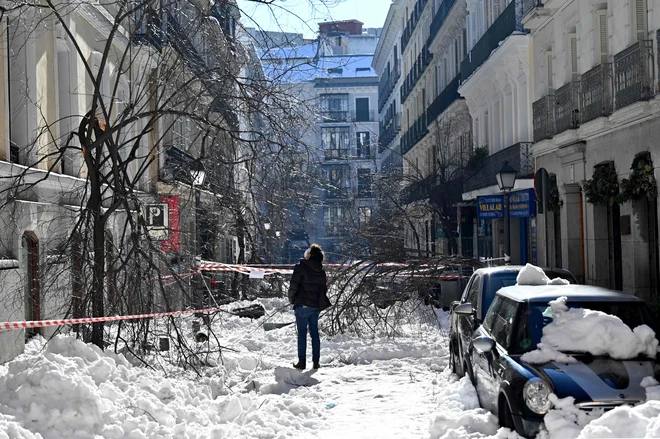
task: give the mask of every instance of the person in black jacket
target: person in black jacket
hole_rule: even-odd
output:
[[[307,329],[309,328],[312,344],[312,354],[313,368],[317,370],[320,366],[320,339],[318,329],[318,320],[320,311],[330,305],[327,296],[327,287],[326,274],[322,265],[324,254],[320,246],[313,243],[305,253],[305,258],[295,265],[291,279],[288,294],[289,302],[294,305],[298,338],[297,344],[298,352],[298,363],[293,366],[301,371],[306,368]]]

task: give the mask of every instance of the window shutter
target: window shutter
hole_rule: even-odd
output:
[[[546,55],[547,79],[548,88],[550,89],[553,88],[553,79],[552,52],[547,50]]]
[[[635,20],[635,28],[637,41],[641,41],[647,38],[646,26],[647,22],[647,15],[646,0],[634,0],[634,5],[635,9],[634,14]]]
[[[570,56],[570,72],[572,76],[577,74],[578,72],[577,46],[577,37],[575,33],[569,34]]]
[[[598,54],[601,64],[607,63],[608,59],[608,42],[609,38],[608,31],[607,14],[607,10],[596,10],[597,16],[597,35],[598,43],[597,47],[599,52]]]

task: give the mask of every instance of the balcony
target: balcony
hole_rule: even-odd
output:
[[[425,44],[422,50],[407,76],[401,88],[401,103],[404,103],[407,98],[410,94],[428,66],[430,65],[433,55],[428,48],[428,44]]]
[[[431,125],[451,104],[461,98],[458,92],[458,88],[461,80],[461,73],[459,73],[445,88],[436,98],[427,110],[427,125]]]
[[[350,156],[350,146],[342,148],[334,147],[335,146],[327,147],[323,147],[325,158],[327,160],[348,159]]]
[[[133,43],[140,45],[150,45],[159,52],[161,51],[164,40],[162,29],[162,22],[158,14],[152,10],[147,10],[140,14],[136,13],[136,30],[133,36]]]
[[[406,153],[416,145],[419,141],[423,139],[428,132],[426,121],[426,112],[424,112],[409,128],[403,136],[401,142],[401,153],[402,155]]]
[[[581,123],[585,123],[599,117],[611,114],[612,110],[612,63],[607,63],[598,65],[582,75],[581,79],[580,94],[581,99],[580,106],[580,115]]]
[[[444,0],[440,5],[440,6],[434,17],[430,27],[430,34],[426,44],[431,44],[441,28],[457,0]]]
[[[518,170],[517,178],[529,178],[533,176],[535,171],[533,158],[531,148],[532,142],[520,142],[497,152],[484,159],[481,163],[481,168],[477,174],[468,179],[464,183],[464,191],[467,192],[497,185],[496,174],[501,168],[504,162],[508,162],[514,169]]]
[[[374,110],[367,110],[365,111],[352,111],[350,115],[350,120],[353,122],[376,122],[376,115]]]
[[[535,8],[542,8],[544,3],[540,0],[522,0],[523,9],[522,10],[522,16],[524,17]]]
[[[403,53],[412,36],[417,25],[428,0],[418,0],[415,5],[411,14],[407,21],[406,26],[401,37],[401,53]]]
[[[400,63],[396,62],[391,70],[386,70],[380,80],[378,90],[379,96],[379,100],[378,104],[379,111],[381,111],[394,90],[397,83],[401,76],[401,68]]]
[[[331,110],[321,111],[321,123],[345,123],[349,121],[349,117],[350,115],[348,111]]]
[[[654,84],[655,76],[654,69],[653,40],[642,40],[635,43],[614,56],[614,84],[615,108],[619,109],[639,101],[648,99],[652,97],[654,90]]]
[[[489,28],[464,59],[461,63],[461,73],[464,81],[467,81],[472,74],[487,60],[493,51],[499,47],[500,43],[515,31],[523,31],[522,26],[517,24],[515,7],[519,3],[513,0],[505,9]]]
[[[580,80],[571,80],[555,91],[555,104],[554,108],[555,116],[555,135],[570,129],[574,129],[578,128],[580,121],[580,111],[579,107],[580,95]]]
[[[343,187],[335,187],[329,184],[325,191],[325,199],[344,199],[348,198],[349,188]]]
[[[402,194],[402,198],[406,204],[411,203],[418,201],[428,200],[430,196],[432,187],[435,180],[435,175],[430,175],[420,180],[416,181],[409,184],[404,190]]]
[[[391,116],[386,118],[385,121],[380,124],[379,131],[379,151],[381,152],[390,145],[396,136],[401,130],[400,113],[396,113]]]
[[[538,142],[542,140],[551,138],[554,134],[554,111],[553,107],[554,99],[554,92],[544,97],[533,103],[533,133],[534,141]]]

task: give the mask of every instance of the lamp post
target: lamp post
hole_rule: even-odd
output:
[[[205,177],[205,171],[202,164],[200,163],[198,168],[190,171],[194,200],[195,201],[194,206],[195,214],[194,218],[195,232],[195,261],[196,265],[200,264],[202,251],[201,248],[201,236],[199,224],[200,196],[200,186],[204,183]],[[198,309],[202,303],[202,294],[203,284],[201,271],[198,276],[193,276],[193,288],[194,286],[193,297],[195,302],[194,306]]]
[[[509,165],[506,160],[496,175],[497,182],[500,190],[504,192],[504,210],[505,228],[505,255],[509,257],[511,256],[510,243],[510,229],[509,206],[509,193],[513,188],[515,184],[517,172],[514,168]]]

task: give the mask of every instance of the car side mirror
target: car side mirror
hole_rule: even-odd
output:
[[[454,310],[454,311],[457,315],[464,316],[473,316],[475,311],[471,303],[465,303],[458,305]]]
[[[472,343],[475,349],[481,353],[486,353],[491,352],[495,345],[495,342],[491,337],[481,336],[474,339]]]

